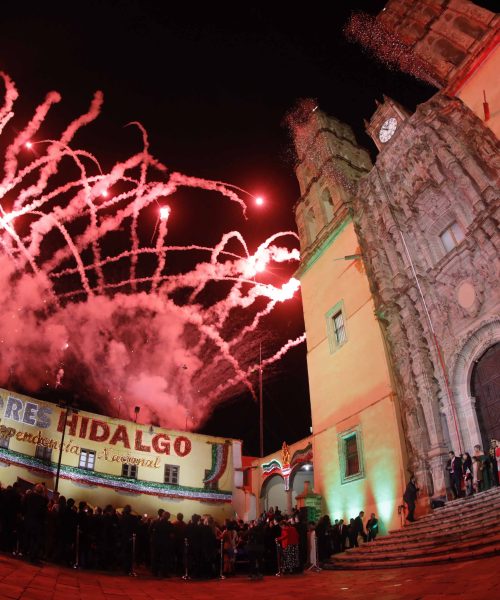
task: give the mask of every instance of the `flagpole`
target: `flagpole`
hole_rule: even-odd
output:
[[[263,373],[262,366],[262,342],[260,342],[259,359],[259,414],[260,444],[260,457],[262,458],[264,455],[263,424],[263,387],[262,383],[263,381],[262,377]]]

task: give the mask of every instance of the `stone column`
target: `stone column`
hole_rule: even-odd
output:
[[[445,472],[446,465],[448,456],[444,447],[433,447],[428,453],[429,466],[432,476],[433,484],[434,488],[433,493],[433,497],[446,497],[447,483]]]
[[[457,407],[460,428],[464,447],[463,451],[468,452],[472,454],[474,445],[479,444],[482,448],[483,443],[476,410],[476,400],[473,396],[468,396],[465,402],[461,403],[460,407]]]
[[[457,433],[457,429],[455,425],[454,417],[448,400],[445,401],[447,402],[443,402],[443,406],[442,410],[446,417],[451,446],[448,449],[448,451],[452,450],[458,453],[459,443]],[[460,428],[460,423],[458,423],[458,427]],[[457,417],[458,420],[458,414]]]

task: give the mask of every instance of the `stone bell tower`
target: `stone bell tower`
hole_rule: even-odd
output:
[[[315,488],[324,498],[327,511],[336,518],[346,518],[363,510],[379,514],[386,527],[398,527],[397,501],[402,495],[405,484],[405,449],[400,430],[397,402],[393,389],[384,341],[377,318],[352,216],[352,203],[360,180],[370,172],[372,165],[367,151],[359,146],[351,129],[345,124],[325,114],[311,104],[292,125],[297,158],[296,173],[299,180],[301,195],[294,209],[301,242],[301,264],[297,274],[300,278],[307,339],[307,355],[313,428]]]

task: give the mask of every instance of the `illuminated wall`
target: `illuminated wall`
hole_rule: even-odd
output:
[[[500,73],[500,47],[498,44],[495,50],[491,51],[476,69],[472,70],[469,76],[460,86],[455,94],[483,121],[485,117],[483,104],[484,100],[483,91],[486,93],[486,97],[490,114],[490,118],[484,122],[495,134],[497,138],[500,138],[500,78],[497,73]]]
[[[184,432],[178,432],[116,419],[111,419],[83,411],[68,415],[62,455],[59,491],[67,497],[86,501],[95,506],[102,506],[109,503],[119,507],[129,503],[138,512],[151,514],[162,508],[174,514],[182,511],[188,518],[194,513],[202,514],[209,513],[219,518],[234,516],[233,496],[239,483],[234,481],[235,468],[241,468],[241,442]],[[64,421],[64,411],[56,405],[36,400],[0,389],[0,469],[0,480],[3,485],[12,484],[19,477],[31,482],[44,482],[49,489],[53,489]],[[165,465],[178,468],[178,482],[165,483]],[[121,474],[125,464],[137,468],[137,477],[128,477]],[[82,468],[82,451],[96,454],[86,468]]]
[[[300,280],[307,341],[307,358],[313,431],[314,490],[323,496],[324,511],[334,518],[350,519],[363,509],[368,517],[372,511],[380,518],[382,530],[400,526],[398,511],[406,482],[404,444],[387,355],[350,209],[356,182],[373,168],[368,154],[358,145],[350,127],[323,113],[315,107],[306,121],[303,117],[293,131],[299,161],[296,170],[302,194],[294,209],[301,242],[301,265],[296,275]],[[358,458],[348,452],[354,441]]]
[[[303,270],[301,284],[308,349],[308,367],[313,427],[315,490],[324,497],[325,510],[333,518],[349,519],[364,510],[366,514],[376,513],[385,529],[400,526],[400,519],[397,512],[405,485],[403,467],[402,443],[384,344],[378,322],[374,314],[374,306],[361,260],[334,260],[345,256],[356,254],[357,239],[351,219],[347,218],[336,227],[329,243],[317,250],[319,257],[310,259],[311,267]],[[358,450],[362,464],[363,476],[342,483],[342,433],[358,430],[359,438]],[[345,322],[346,341],[333,348],[327,321],[334,306],[341,307]]]

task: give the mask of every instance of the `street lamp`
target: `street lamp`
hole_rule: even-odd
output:
[[[65,410],[64,417],[63,427],[59,452],[56,474],[56,479],[55,483],[54,492],[58,492],[58,488],[59,482],[61,465],[62,459],[62,455],[65,437],[67,422],[69,414],[74,413],[78,413],[78,410],[75,409],[68,404],[59,404],[59,407]]]

